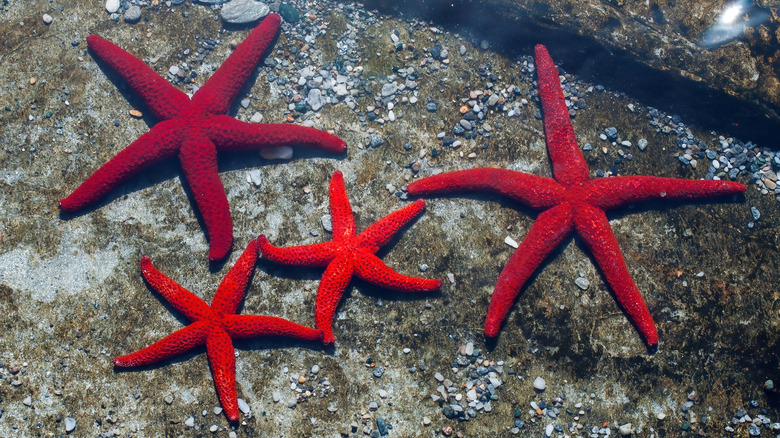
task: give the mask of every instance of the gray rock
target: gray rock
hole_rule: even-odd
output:
[[[269,6],[264,3],[254,0],[232,0],[223,6],[220,15],[221,19],[227,23],[240,24],[253,22],[266,16],[270,11]]]
[[[140,20],[141,16],[141,10],[139,6],[132,6],[126,10],[123,16],[124,21],[128,23],[134,23]]]
[[[323,107],[323,102],[321,90],[314,88],[309,91],[307,99],[308,104],[310,105],[313,111],[318,111]]]
[[[382,88],[381,93],[382,97],[387,97],[393,95],[397,92],[397,87],[395,83],[387,83],[382,86]]]
[[[69,433],[73,431],[75,429],[76,425],[76,421],[74,418],[70,417],[66,417],[64,421],[65,425],[66,432]]]

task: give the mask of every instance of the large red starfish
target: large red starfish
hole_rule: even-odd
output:
[[[346,192],[342,172],[336,171],[332,176],[329,192],[332,222],[333,240],[329,242],[283,248],[271,245],[263,234],[258,239],[262,253],[267,258],[275,262],[288,265],[311,266],[326,266],[318,289],[315,304],[315,327],[323,330],[325,344],[333,344],[335,340],[332,330],[332,324],[337,306],[353,275],[372,284],[391,289],[408,292],[432,291],[441,287],[441,281],[407,276],[397,273],[382,262],[375,254],[384,245],[404,226],[421,213],[425,205],[424,200],[419,200],[382,218],[357,235],[355,222]]]
[[[235,368],[235,357],[232,339],[242,339],[265,336],[280,336],[313,341],[322,339],[322,331],[306,327],[278,317],[235,314],[242,301],[259,254],[258,240],[253,240],[221,282],[210,305],[156,269],[147,255],[141,259],[142,274],[151,287],[192,323],[149,346],[129,355],[115,358],[113,362],[116,367],[137,367],[156,363],[184,353],[205,344],[213,378],[219,398],[229,421],[234,422],[238,420],[238,409]]]
[[[653,319],[630,274],[605,214],[606,210],[649,199],[696,199],[745,192],[746,186],[735,182],[674,179],[648,176],[624,176],[590,179],[588,167],[578,146],[560,85],[558,73],[546,48],[537,44],[535,51],[539,94],[543,110],[545,133],[554,179],[505,169],[483,168],[444,173],[418,180],[408,186],[408,193],[415,195],[472,191],[486,191],[498,193],[532,208],[542,210],[523,241],[511,257],[499,276],[491,299],[485,324],[485,336],[495,337],[524,284],[546,257],[573,231],[583,240],[614,293],[614,297],[650,348],[657,347],[658,337]]]
[[[337,152],[345,151],[346,143],[334,135],[308,127],[284,124],[253,124],[242,122],[224,114],[229,110],[232,102],[273,40],[280,26],[280,16],[271,13],[234,51],[204,85],[190,98],[158,75],[143,62],[114,44],[95,35],[88,36],[87,41],[90,49],[128,83],[141,98],[160,122],[128,146],[94,173],[71,194],[59,202],[60,210],[67,212],[76,211],[100,199],[121,183],[145,168],[166,159],[178,156],[186,180],[192,192],[196,206],[202,217],[210,244],[209,257],[211,261],[221,260],[229,253],[233,236],[233,227],[227,198],[218,174],[217,151],[243,151],[285,145],[301,145]]]

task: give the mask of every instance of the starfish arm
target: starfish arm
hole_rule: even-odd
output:
[[[494,292],[491,298],[485,323],[485,335],[491,338],[497,336],[502,323],[506,318],[525,283],[544,260],[570,233],[573,228],[571,205],[565,204],[542,212],[537,218],[521,244],[512,255],[498,277]]]
[[[334,242],[347,237],[355,236],[356,232],[356,228],[354,218],[349,200],[346,191],[342,172],[336,170],[332,176],[329,188],[329,195],[331,216],[333,237]]]
[[[535,47],[535,60],[538,78],[538,90],[544,116],[545,135],[552,166],[553,174],[558,182],[566,185],[584,182],[590,179],[587,164],[579,148],[560,84],[558,72],[545,46],[540,44]]]
[[[745,192],[746,186],[737,182],[716,180],[693,180],[647,176],[626,176],[596,179],[589,183],[589,188],[585,201],[591,203],[601,209],[609,209],[619,207],[646,200],[657,199],[675,200],[680,199],[700,199],[740,193]]]
[[[407,189],[409,194],[414,195],[442,194],[464,192],[486,191],[502,195],[533,208],[545,208],[555,205],[563,196],[565,191],[563,187],[553,179],[507,169],[489,168],[478,168],[472,169],[443,173],[420,179],[408,185]]]
[[[210,138],[221,151],[240,151],[257,150],[271,147],[286,146],[301,146],[311,148],[316,148],[336,153],[340,153],[346,150],[346,142],[336,136],[314,128],[291,124],[272,124],[243,122],[226,115],[218,115],[209,119],[205,130]]]
[[[234,423],[238,421],[239,414],[236,385],[235,364],[235,354],[231,338],[222,328],[212,327],[206,340],[206,344],[207,354],[215,386],[217,391],[218,397],[229,421]]]
[[[243,299],[256,264],[257,259],[259,255],[259,246],[256,239],[250,242],[235,264],[228,272],[221,282],[213,299],[211,305],[211,309],[218,314],[234,314],[238,308]]]
[[[139,95],[158,120],[168,120],[175,117],[181,110],[189,105],[189,98],[185,93],[175,88],[142,61],[116,45],[96,35],[90,35],[87,39],[88,45],[95,55],[108,65],[114,71],[127,82],[134,92]]]
[[[113,364],[117,367],[125,368],[148,365],[163,361],[184,353],[204,344],[208,335],[210,322],[208,321],[199,321],[185,327],[146,347],[136,352],[124,356],[118,357],[113,360]]]
[[[193,322],[202,320],[210,317],[213,312],[203,300],[184,288],[154,267],[149,256],[142,256],[140,264],[143,277],[155,291],[156,291],[179,312],[183,314],[187,319]]]
[[[354,263],[355,274],[358,278],[378,286],[394,290],[408,292],[426,292],[438,289],[442,284],[441,280],[420,278],[403,275],[395,271],[383,263],[378,257],[366,250],[361,250],[355,257],[359,259]]]
[[[168,122],[161,122],[134,141],[96,171],[89,177],[73,192],[67,197],[60,201],[59,207],[62,211],[69,212],[77,211],[100,199],[120,184],[149,166],[175,156],[180,144],[179,135]]]
[[[256,28],[252,30],[245,40],[237,46],[231,54],[204,85],[197,90],[192,99],[193,105],[209,114],[223,114],[229,111],[233,100],[237,95],[262,58],[267,49],[273,41],[280,26],[281,18],[277,15],[272,13],[267,16]]]
[[[335,248],[332,242],[327,242],[308,245],[288,247],[284,248],[275,246],[269,243],[263,234],[258,239],[261,251],[265,258],[280,264],[302,266],[326,266],[332,261],[335,256]]]
[[[574,220],[577,233],[582,239],[593,255],[596,262],[614,294],[616,301],[636,327],[648,346],[652,348],[656,347],[658,343],[658,336],[654,322],[646,304],[627,269],[624,258],[604,212],[597,208],[583,203],[576,210]]]
[[[381,247],[388,243],[399,230],[419,215],[425,209],[425,201],[421,199],[406,206],[387,215],[366,228],[357,238],[358,245],[374,253]]]
[[[223,326],[232,339],[241,339],[270,336],[278,336],[310,341],[317,341],[322,340],[323,334],[321,330],[313,329],[279,317],[255,315],[226,315],[221,321]]]
[[[350,281],[355,270],[354,264],[352,260],[349,256],[342,256],[335,259],[329,264],[322,276],[317,292],[315,303],[315,327],[323,331],[323,343],[331,345],[336,341],[332,331],[332,325],[336,310],[346,288]]]
[[[233,238],[233,226],[228,203],[224,188],[219,177],[217,163],[217,150],[208,138],[193,133],[183,141],[179,154],[179,158],[184,175],[190,188],[197,207],[202,217],[209,241],[209,261],[217,261],[225,258],[230,250]]]

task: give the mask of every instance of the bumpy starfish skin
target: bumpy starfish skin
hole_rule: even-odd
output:
[[[474,191],[486,191],[501,194],[530,207],[542,210],[523,241],[511,257],[499,276],[489,307],[485,325],[485,336],[495,337],[525,283],[548,255],[573,231],[583,240],[611,288],[618,303],[650,348],[656,348],[658,341],[656,327],[647,307],[626,267],[624,259],[605,214],[605,210],[651,199],[698,199],[745,192],[746,187],[738,183],[726,181],[687,180],[647,176],[619,176],[591,180],[585,159],[579,149],[561,89],[557,71],[545,47],[537,44],[535,51],[539,93],[544,115],[545,133],[554,179],[505,169],[482,168],[445,173],[421,179],[407,186],[411,195],[439,194]]]
[[[238,421],[238,408],[235,369],[235,356],[232,340],[268,336],[278,336],[313,341],[322,340],[322,331],[306,327],[278,317],[253,315],[237,315],[236,312],[242,301],[259,254],[258,240],[253,240],[227,274],[220,284],[210,306],[204,301],[169,278],[156,269],[147,255],[141,259],[142,274],[151,287],[192,323],[157,342],[134,353],[113,359],[116,367],[133,367],[153,364],[184,353],[194,348],[205,345],[216,389],[227,418],[232,422]]]
[[[274,246],[269,243],[264,235],[259,236],[260,249],[265,257],[277,263],[290,265],[326,267],[318,289],[315,304],[315,327],[324,331],[324,343],[333,344],[335,340],[332,330],[333,319],[339,302],[353,275],[372,284],[399,291],[414,292],[432,291],[441,287],[441,281],[407,276],[398,273],[387,266],[374,254],[383,246],[388,243],[399,230],[421,213],[425,205],[424,200],[419,200],[382,218],[357,235],[354,218],[346,192],[342,172],[336,171],[332,177],[329,191],[333,238],[332,242],[284,248]]]
[[[245,151],[285,145],[297,145],[318,148],[333,152],[343,152],[347,146],[344,141],[333,135],[308,127],[284,124],[253,124],[242,122],[224,114],[272,42],[280,26],[280,17],[271,13],[234,51],[204,85],[189,99],[186,94],[172,86],[143,62],[114,44],[95,35],[88,36],[87,41],[90,49],[130,85],[150,109],[159,122],[95,172],[68,197],[60,201],[60,210],[67,212],[77,211],[97,201],[123,182],[147,167],[167,159],[178,157],[184,174],[204,223],[210,244],[209,257],[211,261],[222,260],[229,252],[232,244],[233,228],[228,201],[217,170],[217,153],[225,151]]]

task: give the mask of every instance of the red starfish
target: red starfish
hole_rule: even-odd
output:
[[[432,291],[441,287],[441,281],[407,276],[398,273],[387,266],[374,254],[391,239],[404,226],[421,213],[425,205],[424,200],[419,200],[382,218],[357,235],[355,222],[346,192],[342,173],[336,170],[332,177],[329,192],[333,234],[333,241],[308,245],[283,248],[271,245],[263,234],[258,239],[261,250],[265,257],[275,262],[288,265],[309,266],[326,266],[317,293],[315,307],[315,326],[324,332],[324,342],[332,345],[335,341],[332,330],[332,323],[337,306],[345,290],[353,275],[372,284],[399,291],[412,292]]]
[[[229,110],[232,102],[273,40],[280,26],[280,16],[271,13],[234,51],[206,83],[189,99],[185,93],[172,86],[144,63],[119,47],[95,35],[87,37],[89,48],[123,78],[141,98],[160,122],[128,146],[94,173],[68,197],[60,201],[59,208],[65,212],[75,212],[100,199],[120,184],[145,168],[169,158],[178,157],[184,174],[204,223],[210,243],[209,257],[211,261],[221,260],[229,253],[232,242],[233,227],[227,198],[218,174],[217,151],[244,151],[283,145],[300,145],[338,152],[345,151],[346,143],[334,135],[308,127],[284,124],[253,124],[242,122],[224,114]]]
[[[542,210],[522,243],[509,260],[499,276],[489,307],[485,325],[485,336],[495,337],[524,284],[546,257],[574,230],[591,252],[605,279],[612,289],[616,300],[651,349],[659,343],[655,325],[647,307],[628,271],[623,257],[605,214],[606,210],[650,199],[696,199],[744,192],[747,188],[739,183],[724,181],[697,181],[647,176],[632,176],[590,179],[588,167],[578,146],[559,82],[558,73],[546,48],[537,44],[535,51],[539,94],[542,105],[546,138],[554,179],[505,169],[483,168],[445,173],[421,179],[408,186],[408,193],[415,195],[469,191],[488,191],[498,193],[530,207]]]
[[[134,367],[152,364],[169,359],[205,344],[208,358],[218,395],[228,420],[232,422],[238,421],[238,408],[235,369],[235,357],[232,339],[242,339],[264,336],[281,336],[303,340],[322,340],[322,331],[306,327],[278,317],[251,315],[237,315],[236,312],[242,301],[259,254],[258,241],[253,239],[220,284],[210,306],[204,301],[156,269],[147,255],[141,258],[142,274],[150,286],[192,323],[149,346],[131,354],[113,359],[116,367]]]

